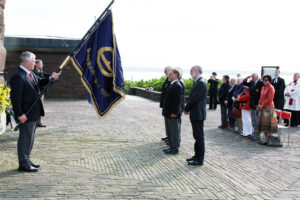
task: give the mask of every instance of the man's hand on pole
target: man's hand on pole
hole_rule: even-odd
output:
[[[61,70],[59,73],[53,72],[52,71],[51,77],[55,80],[57,80],[59,77],[61,73]]]

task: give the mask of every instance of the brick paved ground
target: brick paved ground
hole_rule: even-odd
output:
[[[85,101],[46,101],[45,106],[47,115],[43,120],[47,128],[37,130],[35,144],[32,154],[32,160],[42,166],[38,173],[22,173],[17,171],[16,143],[18,135],[14,132],[9,132],[0,137],[0,199],[7,199],[97,199],[222,199],[300,199],[300,127],[281,130],[284,144],[284,148],[275,148],[263,146],[230,132],[217,129],[220,119],[219,111],[208,111],[208,119],[205,123],[206,151],[205,165],[201,167],[188,166],[185,159],[193,155],[193,142],[191,126],[187,117],[183,116],[182,127],[182,140],[180,154],[173,156],[165,155],[161,150],[167,146],[159,139],[164,135],[164,125],[158,103],[137,97],[127,96],[126,100],[116,107],[110,115],[104,120],[99,120],[91,106]],[[286,147],[288,131],[291,137],[290,145]]]

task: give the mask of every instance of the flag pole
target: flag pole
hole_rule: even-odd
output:
[[[68,63],[71,57],[70,56],[71,53],[75,50],[80,47],[83,41],[85,41],[94,29],[97,24],[98,24],[100,20],[106,13],[114,2],[114,0],[112,0],[102,13],[94,23],[92,26],[83,37],[77,46],[65,59],[59,67],[59,68],[56,72],[58,73],[62,71],[63,69]],[[42,91],[32,104],[28,110],[25,114],[27,116],[32,110],[41,97],[42,97],[48,88],[54,81],[54,80],[51,76],[50,79],[48,83],[44,88]],[[20,127],[23,124],[21,123],[19,121],[14,129],[14,131],[17,131]]]
[[[74,51],[78,49],[78,47],[79,49],[82,43],[83,42],[87,39],[95,28],[100,22],[100,21],[102,18],[106,13],[112,5],[114,2],[114,0],[112,0],[109,4],[97,19],[91,27],[82,38],[80,42],[78,44],[76,48],[74,48],[70,54]]]

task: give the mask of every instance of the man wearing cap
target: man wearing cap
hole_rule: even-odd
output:
[[[209,85],[210,83],[209,90],[209,110],[215,109],[214,110],[217,108],[217,101],[218,89],[219,79],[216,78],[217,74],[216,72],[213,72],[212,75],[208,81]]]

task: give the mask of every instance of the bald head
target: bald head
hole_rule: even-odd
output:
[[[252,81],[254,81],[254,82],[258,80],[258,78],[259,78],[257,73],[253,73],[251,76]]]

